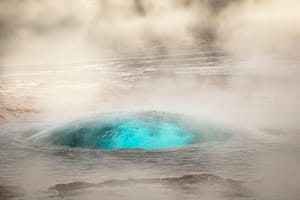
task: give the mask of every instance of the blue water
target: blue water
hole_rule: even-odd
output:
[[[146,112],[142,113],[124,115],[120,114],[110,115],[104,115],[100,117],[96,117],[79,121],[72,122],[40,132],[30,138],[43,144],[65,146],[75,148],[77,147],[104,150],[133,149],[156,150],[172,148],[177,148],[200,142],[223,139],[228,136],[217,127],[204,123],[195,122],[191,123],[191,119],[186,117],[181,116],[179,117],[173,114],[156,112]]]
[[[140,119],[130,119],[113,124],[110,130],[106,131],[102,136],[99,142],[99,147],[106,150],[125,149],[140,148],[148,150],[162,149],[169,148],[181,147],[194,142],[195,140],[195,136],[183,127],[178,124],[169,122],[161,121],[147,121]]]

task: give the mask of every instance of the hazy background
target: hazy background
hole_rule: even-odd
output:
[[[73,119],[92,112],[107,112],[125,110],[160,110],[204,116],[223,123],[246,130],[258,137],[269,137],[266,131],[278,136],[279,141],[292,148],[299,146],[300,92],[299,88],[300,16],[298,0],[168,0],[161,1],[147,0],[0,0],[0,114],[1,124],[28,116],[32,119],[56,121]],[[262,183],[249,186],[265,197],[283,195],[283,199],[292,199],[298,195],[299,187],[299,160],[297,153],[286,152],[262,155],[257,160],[257,165],[261,165],[255,174],[265,178]],[[186,67],[186,62],[196,67],[207,67],[206,73],[195,74],[192,67]],[[198,53],[203,62],[195,61],[190,56]],[[23,173],[25,187],[30,178]],[[36,175],[45,184],[45,177]]]
[[[98,0],[74,1],[68,0],[56,1],[46,0],[42,1],[34,0],[1,0],[0,12],[1,60],[1,65],[23,64],[21,65],[60,63],[68,62],[87,61],[104,58],[110,54],[121,53],[131,53],[153,51],[167,52],[179,47],[197,47],[203,44],[216,43],[232,52],[249,56],[254,54],[287,52],[296,55],[299,44],[299,28],[298,24],[299,16],[298,8],[299,4],[296,0],[281,1],[276,0],[168,0],[161,2],[150,0],[128,0],[124,1],[110,0]]]
[[[250,108],[254,116],[250,120],[256,121],[258,114],[263,125],[269,120],[273,126],[273,118],[276,118],[276,123],[288,123],[293,124],[299,112],[298,100],[299,66],[300,15],[298,11],[299,2],[295,0],[282,1],[278,0],[168,0],[161,2],[150,0],[129,0],[125,1],[109,0],[89,0],[83,1],[59,0],[26,0],[22,1],[12,0],[0,0],[0,42],[1,92],[2,100],[11,103],[18,100],[20,95],[24,97],[19,104],[24,105],[22,112],[42,110],[57,112],[57,116],[61,116],[60,108],[65,108],[64,113],[88,110],[98,97],[98,109],[110,108],[131,108],[146,107],[152,109],[156,106],[188,109],[204,105],[204,109],[227,109],[245,113],[238,115],[253,116],[244,109]],[[212,63],[212,67],[219,65],[229,72],[225,75],[212,78],[194,76],[190,74],[177,76],[173,69],[180,68],[182,72],[185,67],[176,59],[176,55],[190,54],[190,49],[205,49],[209,47],[218,49],[225,58],[226,64]],[[122,80],[115,74],[131,72],[139,77],[138,73],[146,73],[141,68],[143,62],[132,61],[130,65],[112,64],[114,60],[138,58],[145,59],[150,56],[153,60],[162,55],[168,55],[152,65],[160,68],[159,73],[151,76],[150,80],[137,78],[136,82]],[[13,73],[23,77],[14,80],[9,73]],[[268,98],[273,104],[259,105]],[[194,102],[188,107],[184,104],[187,100]],[[214,116],[225,115],[226,110],[221,112]],[[284,116],[291,120],[280,120]],[[45,97],[37,100],[34,96]],[[7,99],[8,93],[13,101]],[[110,106],[102,104],[105,100]],[[23,75],[24,70],[30,75]],[[104,73],[96,75],[95,71]],[[17,111],[19,107],[11,106]],[[167,64],[171,60],[173,65]],[[33,106],[26,107],[27,103]],[[238,105],[244,108],[239,110]],[[63,84],[67,81],[71,84]],[[237,108],[232,110],[231,106]]]

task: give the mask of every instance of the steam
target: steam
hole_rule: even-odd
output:
[[[30,105],[42,111],[42,119],[55,119],[62,120],[79,117],[89,112],[106,112],[124,110],[163,110],[204,116],[233,126],[255,131],[259,137],[264,136],[260,130],[278,130],[281,136],[289,135],[285,138],[288,144],[294,143],[299,144],[298,136],[300,112],[299,99],[300,95],[299,88],[300,16],[298,0],[168,0],[161,1],[149,0],[76,0],[45,0],[41,1],[35,0],[0,0],[0,74],[1,88],[0,99],[14,103],[25,96],[30,99]],[[111,59],[129,58],[142,56],[175,55],[178,50],[197,49],[209,46],[217,46],[233,61],[222,65],[230,74],[224,77],[220,76],[217,80],[191,75],[178,75],[169,67],[164,69],[162,74],[154,75],[147,79],[138,79],[133,81],[121,80],[117,76],[116,67],[108,64]],[[275,188],[282,193],[288,192],[292,198],[297,192],[293,188],[285,190],[281,184],[267,188],[268,180],[299,187],[299,179],[293,178],[291,183],[286,179],[276,178],[272,173],[278,170],[283,177],[293,177],[287,170],[293,174],[297,174],[298,161],[285,155],[276,155],[276,162],[270,159],[265,159],[271,163],[283,163],[280,169],[271,170],[263,168],[257,170],[257,176],[267,173],[265,190],[258,192],[270,199]],[[10,78],[10,74],[20,75],[37,71],[42,72],[33,79],[38,86],[26,90],[24,85],[6,97],[3,91],[19,84]],[[162,68],[170,62],[177,64],[176,58],[167,57],[159,62]],[[100,77],[95,75],[95,71],[103,72]],[[262,161],[270,155],[262,155]],[[292,151],[287,155],[294,155]],[[257,190],[256,186],[250,186]]]
[[[68,0],[58,1],[45,1],[27,0],[20,2],[16,0],[2,0],[0,4],[0,19],[1,63],[2,67],[8,65],[16,65],[49,64],[83,62],[111,57],[125,53],[137,53],[162,52],[167,53],[178,47],[198,47],[207,44],[217,44],[234,54],[245,56],[258,55],[262,53],[282,53],[297,56],[299,41],[299,29],[296,25],[300,17],[297,11],[299,3],[294,0],[284,2],[277,0],[264,0],[260,1],[252,0],[215,0],[209,1],[183,0],[158,2],[151,0],[130,0],[122,2],[116,0],[106,1],[102,0],[72,1]]]
[[[300,112],[298,88],[300,30],[298,23],[300,16],[298,10],[299,2],[295,0],[282,1],[278,0],[236,0],[224,1],[168,0],[161,2],[150,0],[134,0],[121,2],[116,0],[106,1],[102,0],[73,1],[69,0],[57,1],[47,0],[43,1],[31,0],[20,1],[14,0],[1,0],[0,5],[0,66],[4,90],[8,90],[16,85],[7,75],[14,73],[20,74],[27,72],[44,71],[34,81],[37,86],[27,92],[39,99],[29,97],[33,105],[39,110],[45,111],[45,116],[63,116],[67,118],[86,111],[104,111],[128,109],[158,109],[165,108],[173,111],[200,113],[224,120],[235,119],[236,124],[243,124],[247,127],[258,127],[262,128],[278,126],[283,129],[298,128],[297,118]],[[217,82],[194,76],[173,74],[172,67],[161,67],[163,74],[155,75],[149,78],[132,82],[116,77],[116,67],[101,61],[114,58],[146,57],[156,55],[173,55],[179,49],[199,48],[208,46],[216,46],[224,50],[229,58],[234,58],[232,63],[221,65],[231,73],[226,77],[219,77]],[[161,59],[159,65],[164,66],[171,62],[176,66],[177,59],[173,58]],[[10,94],[17,100],[21,94],[26,96],[25,91],[18,90]],[[102,76],[96,76],[94,71],[102,71]]]

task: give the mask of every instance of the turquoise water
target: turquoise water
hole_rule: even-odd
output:
[[[157,150],[163,149],[184,147],[195,143],[225,139],[227,136],[222,129],[204,122],[195,122],[191,123],[192,119],[178,115],[155,112],[146,112],[144,113],[132,114],[124,115],[120,114],[110,115],[104,115],[100,117],[89,118],[84,120],[72,122],[43,131],[39,132],[30,139],[32,139],[43,144],[65,146],[75,148],[75,147],[105,150],[132,149]]]
[[[132,119],[119,122],[112,125],[111,129],[105,132],[102,136],[99,142],[99,148],[107,150],[140,148],[148,150],[160,149],[180,147],[190,144],[195,140],[195,136],[183,127],[178,124],[169,122],[161,121],[147,121],[139,119]]]

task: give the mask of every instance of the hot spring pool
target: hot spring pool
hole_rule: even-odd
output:
[[[184,146],[191,145],[196,143],[214,140],[221,140],[227,138],[228,134],[222,129],[207,122],[201,121],[197,121],[189,117],[176,114],[159,112],[142,112],[140,113],[131,113],[105,114],[67,123],[44,130],[30,137],[30,140],[41,144],[86,148],[104,150],[134,149],[155,150],[184,147]]]

